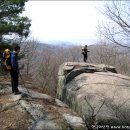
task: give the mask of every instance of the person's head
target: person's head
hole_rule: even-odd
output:
[[[14,47],[14,51],[17,53],[19,53],[20,49],[20,45],[19,47],[18,45]]]
[[[85,45],[85,48],[87,48],[87,45]]]

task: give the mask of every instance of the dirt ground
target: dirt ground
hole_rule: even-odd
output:
[[[10,96],[11,92],[9,93],[0,93],[0,129],[4,130],[9,129],[28,129],[30,125],[29,121],[27,120],[29,120],[29,116],[28,113],[25,113],[20,111],[15,107],[17,106],[13,106],[7,109],[4,109],[3,111],[3,106],[5,106],[7,104],[13,104],[14,102],[10,100]],[[4,76],[0,76],[0,82],[9,82],[10,84],[10,75],[6,75]]]
[[[30,115],[26,112],[21,111],[17,108],[18,106],[18,104],[12,106],[7,109],[3,109],[3,106],[5,106],[5,104],[12,104],[17,103],[11,100],[10,99],[11,92],[7,92],[5,93],[0,93],[0,129],[4,130],[15,129],[21,129],[21,130],[30,128],[31,126],[31,122],[30,124],[29,119],[31,119]],[[54,120],[59,123],[60,122],[64,123],[65,122],[62,116],[64,112],[65,113],[70,113],[76,116],[77,114],[69,108],[67,107],[61,107],[57,105],[54,98],[51,99],[53,100],[43,99],[34,99],[30,101],[30,102],[34,104],[38,104],[43,105],[46,112],[52,117],[54,117],[53,121]],[[31,85],[29,81],[26,81],[25,83],[27,88],[27,84],[29,84],[29,88],[35,91],[40,92],[40,90],[35,87],[32,86],[32,82]],[[0,76],[0,81],[8,81],[6,82],[10,83],[10,77],[8,76],[2,77],[4,76]]]
[[[29,119],[29,115],[26,113],[25,113],[18,111],[16,107],[14,105],[13,107],[8,109],[2,110],[0,110],[0,129],[4,130],[9,129],[28,129],[29,125],[30,125],[28,121]],[[13,102],[9,100],[9,95],[0,95],[0,106],[4,106],[4,105],[9,103],[13,103]]]

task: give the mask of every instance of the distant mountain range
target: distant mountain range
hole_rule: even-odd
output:
[[[59,49],[60,48],[69,48],[77,45],[72,44],[74,43],[68,42],[55,41],[51,41],[48,43],[39,43],[38,46],[40,50],[48,49],[55,50]]]
[[[47,43],[39,43],[38,46],[40,50],[44,50],[45,49],[57,51],[59,48],[70,48],[75,46],[79,46],[70,42],[56,41],[51,41]],[[120,48],[118,48],[120,53],[124,53],[128,51],[128,48],[123,48],[125,47],[117,46]],[[88,45],[89,50],[90,49],[94,49],[97,48],[98,44],[91,44],[93,45]],[[130,45],[126,45],[129,46],[130,46]]]
[[[61,40],[57,41],[53,40],[51,41],[49,41],[48,44],[53,45],[58,45],[59,46],[60,45],[65,47],[68,46],[66,47],[70,46],[73,46],[75,44],[71,42],[59,41]]]

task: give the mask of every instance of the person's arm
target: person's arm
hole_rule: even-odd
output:
[[[11,64],[13,69],[17,71],[18,71],[18,64],[17,59],[15,54],[12,54],[11,57]]]

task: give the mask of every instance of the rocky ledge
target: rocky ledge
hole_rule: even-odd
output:
[[[38,92],[27,89],[20,85],[19,88],[22,93],[23,94],[17,95],[15,95],[11,93],[11,91],[10,82],[6,82],[4,79],[0,84],[0,117],[1,115],[0,122],[0,128],[3,129],[27,129],[34,130],[39,129],[37,130],[42,130],[46,129],[47,130],[53,130],[58,129],[56,130],[72,129],[76,130],[77,129],[81,129],[86,130],[86,126],[81,117],[78,116],[78,114],[68,107],[68,106],[58,99],[52,97],[46,94],[38,93]]]
[[[57,97],[76,111],[85,121],[89,129],[92,129],[92,126],[101,125],[116,126],[114,125],[121,126],[129,126],[130,124],[130,77],[128,77],[124,75],[118,74],[115,68],[115,67],[107,65],[101,64],[97,64],[99,65],[85,63],[75,62],[65,62],[60,66],[58,75],[59,83],[58,81]]]

